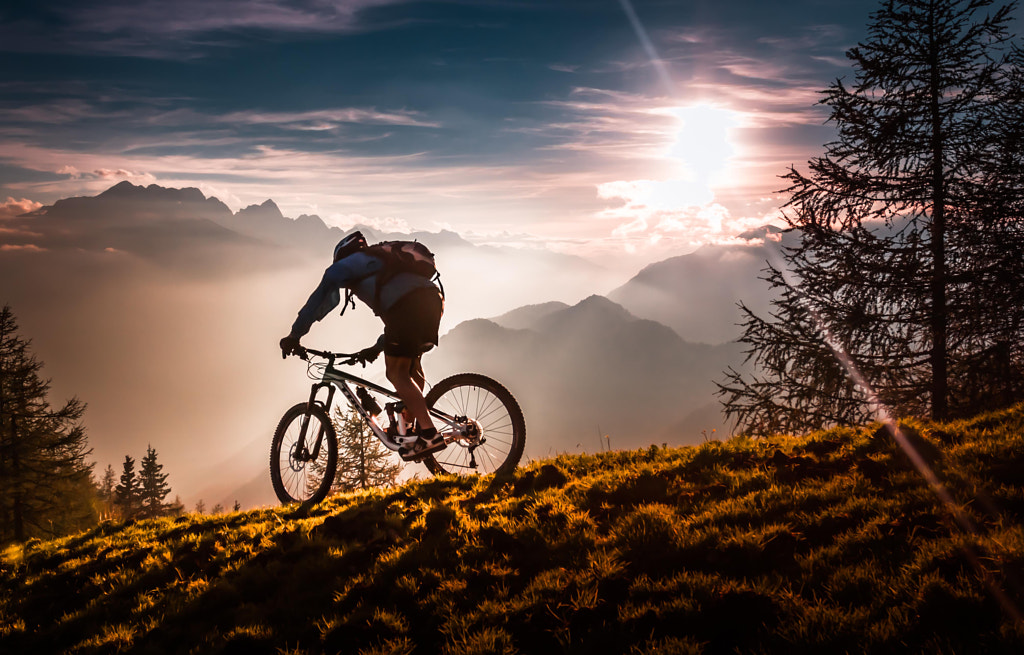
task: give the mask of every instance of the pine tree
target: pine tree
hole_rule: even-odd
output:
[[[112,503],[115,497],[115,490],[117,482],[116,474],[112,465],[108,464],[105,470],[104,475],[97,488],[98,497],[102,501]]]
[[[790,168],[786,219],[801,241],[783,249],[784,261],[770,262],[766,278],[777,295],[771,318],[761,319],[746,308],[743,341],[758,373],[748,377],[731,370],[720,387],[727,413],[747,432],[801,431],[871,419],[877,402],[899,415],[930,415],[936,419],[968,414],[1024,397],[1024,235],[1021,52],[1008,33],[1010,6],[985,14],[993,0],[890,0],[872,15],[868,40],[847,53],[856,73],[851,88],[839,79],[825,92],[822,103],[830,107],[839,138],[826,146],[825,156],[811,160],[809,175]]]
[[[81,420],[86,406],[74,397],[56,410],[49,405],[48,396],[50,382],[39,377],[42,365],[29,350],[30,342],[19,336],[17,323],[10,307],[5,305],[0,311],[0,542],[23,541],[31,537],[52,537],[92,525],[96,523],[95,490],[92,484],[92,466],[84,461],[90,453]]]
[[[371,488],[392,486],[396,483],[403,466],[394,461],[390,450],[383,446],[359,415],[353,410],[346,415],[336,408],[332,421],[338,436],[338,444],[339,448],[337,470],[332,488],[337,491],[351,491]]]
[[[142,462],[140,475],[141,497],[140,495],[141,512],[143,516],[149,518],[163,515],[168,507],[163,501],[169,494],[171,490],[166,481],[169,475],[162,473],[163,466],[157,462],[157,453],[151,446],[147,446],[147,453]]]
[[[185,507],[179,495],[174,497],[176,498],[167,506],[167,515],[175,517],[182,516],[185,512]]]
[[[126,454],[120,481],[115,490],[116,503],[119,508],[124,519],[132,519],[137,517],[141,509],[141,496],[142,492],[139,479],[134,470],[135,460]]]
[[[200,498],[196,503],[194,509],[195,513],[200,515],[205,514],[206,510],[205,502]]]
[[[115,471],[112,465],[108,464],[104,472],[103,477],[97,485],[97,497],[100,503],[101,509],[101,518],[109,518],[114,512],[116,505],[116,495],[115,491],[117,483],[117,479]]]

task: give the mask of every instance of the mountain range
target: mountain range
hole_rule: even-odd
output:
[[[519,400],[529,420],[527,454],[546,456],[552,452],[594,451],[609,448],[629,448],[665,443],[696,443],[716,431],[728,432],[714,395],[714,381],[728,365],[739,366],[740,346],[734,342],[715,346],[684,341],[675,331],[657,322],[636,317],[621,306],[604,297],[594,295],[572,306],[550,303],[521,308],[489,320],[479,319],[461,323],[443,337],[436,353],[426,363],[433,378],[464,370],[473,370],[491,375],[505,384]]]
[[[270,501],[256,488],[267,464],[261,445],[286,407],[307,395],[306,380],[280,359],[276,343],[317,281],[342,230],[314,216],[285,217],[272,199],[237,211],[195,189],[142,187],[123,182],[94,197],[68,198],[19,217],[5,219],[0,230],[0,302],[10,302],[46,365],[57,395],[80,395],[90,406],[86,418],[100,468],[121,462],[144,438],[157,449],[187,503],[214,478],[224,497],[205,496],[209,503],[241,501],[245,507]],[[761,309],[766,299],[755,278],[765,256],[767,232],[751,233],[732,245],[711,246],[648,266],[627,283],[596,262],[544,250],[476,245],[453,231],[392,233],[361,227],[369,240],[418,239],[436,252],[447,296],[441,344],[425,361],[431,381],[459,371],[480,371],[503,381],[521,401],[528,418],[528,455],[698,441],[726,429],[712,384],[726,367],[740,365],[737,300]],[[343,323],[333,316],[314,327],[309,344],[341,350],[366,346],[380,332],[377,320],[365,309],[347,314]],[[195,452],[204,452],[205,467],[198,467]]]

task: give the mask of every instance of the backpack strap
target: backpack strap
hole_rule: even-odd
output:
[[[350,305],[354,310],[356,306],[355,300],[353,299],[354,293],[350,288],[346,287],[344,299],[343,298],[341,311],[338,315],[343,316]]]
[[[446,299],[445,298],[445,293],[443,285],[441,281],[440,273],[438,272],[431,278],[431,282],[435,282],[439,290],[442,300]]]

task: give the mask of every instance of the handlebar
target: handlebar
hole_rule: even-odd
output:
[[[300,346],[293,354],[299,357],[304,361],[308,360],[308,355],[312,355],[323,358],[328,360],[329,365],[337,364],[342,366],[358,364],[366,365],[366,360],[361,357],[359,353],[344,353],[318,350]]]

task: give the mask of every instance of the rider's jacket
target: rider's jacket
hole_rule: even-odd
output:
[[[384,264],[381,259],[362,252],[357,252],[339,260],[327,268],[320,283],[299,311],[290,333],[295,336],[306,335],[313,323],[322,319],[341,302],[341,288],[348,288],[378,315],[382,316],[403,297],[413,291],[424,288],[436,288],[429,279],[413,273],[398,273],[388,279],[377,294],[377,281]]]

